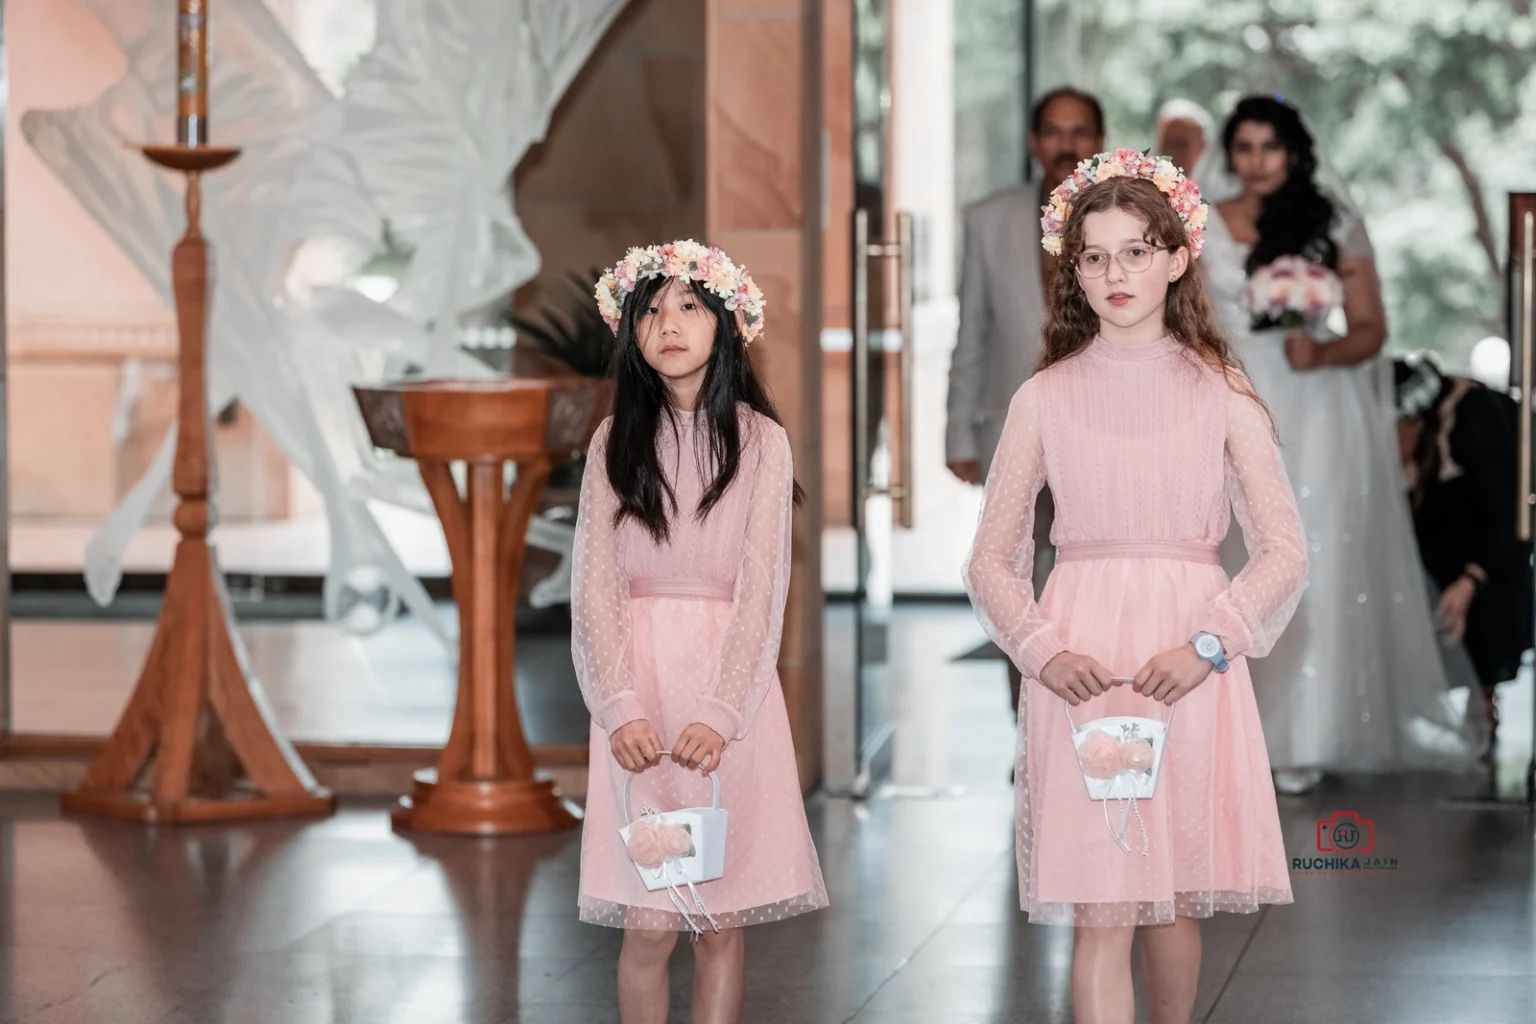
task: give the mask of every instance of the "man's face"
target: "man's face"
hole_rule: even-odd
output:
[[[1103,150],[1103,134],[1095,120],[1092,108],[1080,99],[1070,96],[1061,96],[1050,102],[1043,112],[1039,132],[1030,132],[1031,150],[1043,169],[1046,189],[1053,189],[1069,176],[1080,162]]]
[[[1203,129],[1194,121],[1184,118],[1171,118],[1160,123],[1156,143],[1156,153],[1168,156],[1185,174],[1192,175],[1204,154],[1206,143]]]

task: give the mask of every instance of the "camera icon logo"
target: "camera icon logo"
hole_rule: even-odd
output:
[[[1319,852],[1345,854],[1368,854],[1374,850],[1375,834],[1374,821],[1353,811],[1336,811],[1327,818],[1318,820],[1316,827],[1316,844]]]

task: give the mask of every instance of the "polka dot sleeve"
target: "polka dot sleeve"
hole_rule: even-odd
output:
[[[608,733],[647,716],[629,676],[629,582],[621,566],[614,514],[619,505],[606,472],[606,445],[613,420],[602,422],[591,441],[583,476],[572,560],[572,656],[579,684],[593,719]]]
[[[1036,500],[1046,481],[1039,405],[1034,382],[1027,383],[1014,397],[986,486],[978,530],[963,574],[972,603],[989,635],[1027,677],[1038,679],[1042,668],[1067,648],[1055,627],[1041,615],[1033,589],[1034,543],[1033,534]]]
[[[782,428],[766,424],[755,446],[758,456],[730,620],[712,683],[696,705],[693,721],[708,725],[727,740],[743,738],[776,676],[789,583],[794,476],[790,441]]]
[[[1263,407],[1251,397],[1234,389],[1228,404],[1226,447],[1227,491],[1250,553],[1248,564],[1212,603],[1207,614],[1207,629],[1221,637],[1228,656],[1262,657],[1269,652],[1295,612],[1304,589],[1308,571],[1305,534],[1270,419]]]

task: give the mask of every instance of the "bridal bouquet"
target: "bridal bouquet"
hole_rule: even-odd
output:
[[[1335,272],[1298,254],[1281,257],[1255,272],[1247,282],[1245,305],[1251,316],[1253,330],[1277,328],[1298,329],[1317,325],[1344,302],[1344,284]]]

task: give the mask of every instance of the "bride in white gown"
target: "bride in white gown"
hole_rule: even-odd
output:
[[[1407,505],[1397,447],[1390,363],[1377,358],[1387,333],[1371,246],[1360,218],[1331,203],[1316,187],[1312,140],[1294,109],[1266,96],[1239,102],[1222,136],[1229,165],[1240,183],[1240,194],[1217,205],[1208,223],[1203,265],[1212,295],[1247,371],[1273,412],[1310,545],[1311,572],[1308,590],[1290,628],[1268,657],[1251,666],[1277,789],[1295,794],[1314,787],[1325,770],[1374,771],[1469,760],[1474,749],[1463,711],[1451,701]],[[1279,256],[1301,254],[1336,269],[1345,284],[1343,335],[1323,342],[1302,333],[1253,329],[1243,301],[1248,274]],[[1227,558],[1233,571],[1245,560],[1239,538]]]

